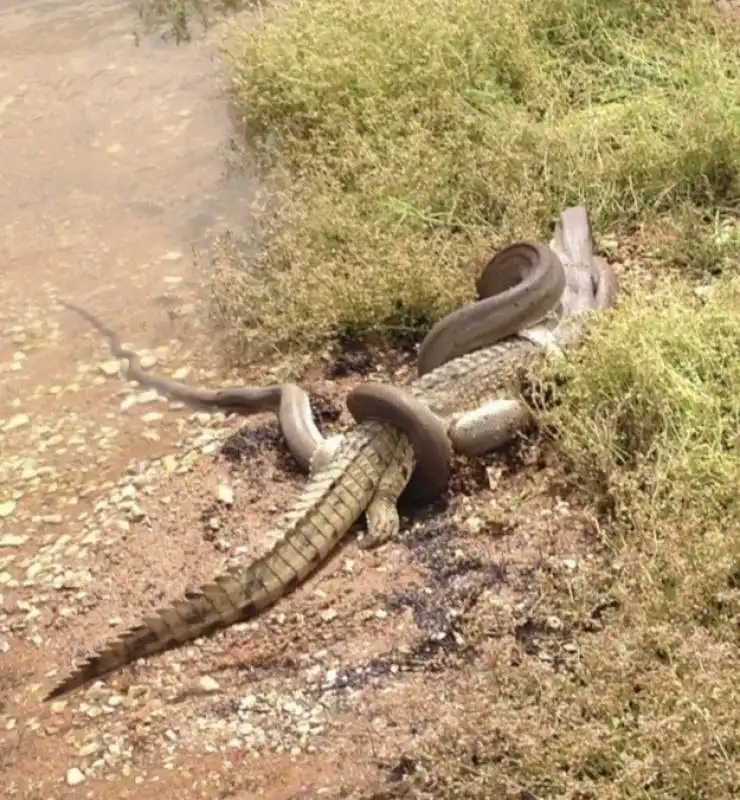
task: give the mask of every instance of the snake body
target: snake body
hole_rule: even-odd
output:
[[[494,343],[536,322],[556,306],[565,286],[565,273],[555,253],[548,247],[526,241],[513,244],[494,255],[483,271],[477,283],[478,300],[446,316],[435,325],[422,343],[419,354],[418,372],[421,376],[457,357]],[[177,381],[152,374],[143,368],[138,353],[122,346],[119,335],[88,310],[70,301],[60,301],[62,305],[82,316],[105,337],[114,356],[127,362],[124,374],[127,379],[195,408],[247,415],[267,411],[276,412],[289,449],[304,470],[316,470],[314,458],[326,443],[313,419],[308,394],[298,385],[291,383],[261,387],[231,387],[215,390],[192,387]],[[415,483],[426,485],[426,493],[435,494],[446,486],[452,450],[445,428],[428,407],[399,388],[369,383],[356,388],[348,397],[348,409],[358,422],[375,419],[392,424],[407,434],[413,445],[417,463]]]
[[[177,381],[152,374],[142,367],[139,355],[134,351],[122,346],[119,335],[88,310],[68,301],[60,300],[63,306],[78,313],[94,326],[107,340],[112,354],[117,358],[128,362],[124,372],[126,379],[155,390],[164,396],[184,403],[193,408],[245,415],[269,411],[276,412],[289,449],[303,469],[309,469],[312,456],[324,440],[314,421],[308,394],[298,385],[290,383],[260,387],[231,387],[215,390],[192,387]]]
[[[421,377],[457,357],[488,346],[536,323],[556,307],[566,285],[565,272],[556,254],[548,247],[533,242],[523,241],[512,244],[495,254],[484,268],[476,284],[478,300],[442,318],[432,329],[423,341],[419,351],[417,370]],[[452,448],[446,428],[429,407],[402,388],[374,383],[365,383],[354,388],[347,397],[347,407],[357,422],[376,420],[391,424],[405,433],[411,442],[416,456],[415,486],[423,486],[425,495],[433,496],[443,490],[449,477]]]
[[[482,348],[516,333],[544,317],[556,304],[565,287],[565,276],[563,268],[554,252],[546,246],[522,240],[509,246],[495,254],[484,268],[476,284],[478,301],[449,314],[436,323],[423,341],[418,354],[417,371],[422,376],[454,358]]]
[[[618,293],[618,281],[613,269],[604,259],[594,255],[590,220],[585,206],[573,206],[561,212],[550,247],[524,241],[513,244],[499,252],[488,262],[477,282],[478,301],[446,316],[435,325],[423,342],[419,352],[418,371],[420,376],[450,361],[516,333],[536,344],[547,346],[552,345],[552,334],[548,326],[534,325],[555,309],[561,345],[580,336],[581,320],[584,313],[613,307]],[[348,408],[358,422],[374,419],[394,425],[409,437],[417,457],[415,480],[431,494],[441,491],[447,482],[452,449],[448,432],[428,407],[402,388],[367,383],[354,387],[347,399]],[[469,454],[479,452],[481,439],[476,415],[469,415],[469,425],[458,426],[455,432],[455,448]],[[496,408],[496,424],[505,428],[519,426],[521,413],[515,402],[508,409]],[[481,409],[481,419],[488,423],[485,410]],[[513,416],[507,424],[507,413]]]

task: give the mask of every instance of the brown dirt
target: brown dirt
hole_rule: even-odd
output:
[[[6,797],[243,797],[284,798],[384,796],[415,766],[406,754],[409,743],[447,726],[476,700],[471,688],[483,671],[516,669],[523,661],[552,663],[536,645],[537,569],[575,570],[594,535],[562,500],[543,491],[547,469],[524,447],[469,464],[461,462],[447,496],[428,509],[408,509],[400,539],[375,552],[362,552],[351,541],[316,577],[260,620],[135,666],[55,704],[43,705],[40,699],[79,657],[152,609],[219,571],[228,557],[251,558],[272,543],[258,539],[275,513],[289,502],[303,480],[282,444],[273,420],[233,421],[178,409],[98,369],[111,356],[97,334],[53,301],[64,295],[88,306],[142,350],[157,354],[156,369],[168,374],[188,365],[188,381],[215,384],[228,380],[200,325],[199,276],[188,249],[206,247],[213,232],[241,224],[256,187],[244,176],[225,175],[219,151],[229,143],[228,115],[219,97],[211,40],[176,49],[153,37],[135,41],[128,6],[67,1],[53,7],[13,2],[0,13],[0,48],[6,57],[0,74],[0,151],[3,225],[4,301],[0,316],[0,447],[0,508],[11,509],[0,521],[0,754]],[[347,421],[337,413],[352,376],[329,380],[318,367],[307,376],[307,388],[326,397],[324,423],[331,429]],[[218,487],[233,487],[233,506],[218,501]],[[572,657],[566,647],[553,657],[564,664]]]

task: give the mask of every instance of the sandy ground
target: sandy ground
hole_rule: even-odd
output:
[[[473,463],[459,463],[449,493],[429,509],[405,509],[402,536],[378,551],[364,552],[351,539],[320,573],[261,619],[132,667],[57,702],[42,704],[43,695],[82,657],[151,610],[217,573],[230,558],[250,559],[272,544],[262,533],[305,480],[285,449],[273,419],[231,420],[178,408],[121,379],[101,338],[55,300],[67,296],[103,316],[161,372],[207,386],[232,381],[203,337],[195,260],[219,229],[244,226],[256,188],[250,178],[227,171],[223,156],[231,134],[211,39],[178,49],[156,37],[134,38],[135,21],[127,4],[63,0],[49,4],[12,0],[0,9],[0,214],[3,279],[0,331],[0,763],[6,797],[231,797],[250,798],[389,797],[412,767],[406,748],[459,722],[477,674],[513,668],[531,651],[530,611],[537,605],[536,568],[576,570],[591,534],[563,501],[545,491],[547,469],[522,446]],[[327,431],[347,424],[341,401],[358,363],[350,358],[345,378],[319,364],[306,378]],[[403,380],[412,365],[401,361],[389,368],[367,356],[359,365],[383,380]]]

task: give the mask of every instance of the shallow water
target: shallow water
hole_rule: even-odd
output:
[[[203,245],[218,231],[245,225],[246,209],[255,187],[252,177],[227,170],[225,156],[233,131],[221,89],[223,74],[217,56],[217,30],[198,41],[178,46],[156,34],[143,35],[133,4],[119,0],[4,0],[0,6],[0,259],[6,301],[40,301],[40,286],[51,292],[73,292],[78,298],[107,296],[116,308],[122,303],[146,304],[164,274],[192,275],[191,248]]]

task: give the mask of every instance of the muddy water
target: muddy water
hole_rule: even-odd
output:
[[[204,246],[216,231],[245,225],[246,209],[254,187],[248,176],[227,174],[224,153],[233,132],[221,93],[223,74],[218,62],[216,44],[219,31],[214,29],[205,40],[177,47],[156,34],[137,36],[139,23],[131,0],[0,0],[0,266],[4,301],[0,319],[58,293],[93,303],[96,309],[119,314],[144,309],[162,288],[162,280],[193,279],[191,248]]]

